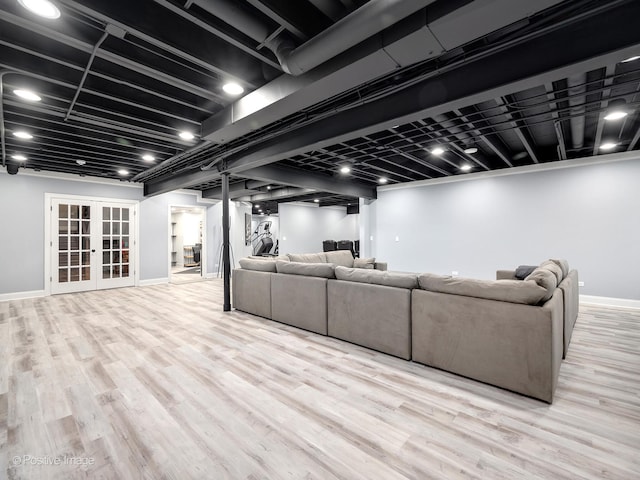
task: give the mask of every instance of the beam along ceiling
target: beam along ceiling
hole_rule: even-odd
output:
[[[474,0],[447,1],[339,0],[223,0],[51,1],[48,19],[25,8],[29,1],[3,0],[0,6],[0,60],[2,163],[9,173],[31,170],[143,182],[148,196],[179,188],[194,188],[211,198],[220,198],[220,174],[231,173],[231,198],[252,201],[273,214],[279,202],[306,201],[326,205],[354,205],[360,197],[375,197],[376,186],[636,150],[640,147],[640,120],[640,42],[634,20],[640,16],[640,2],[628,0]]]

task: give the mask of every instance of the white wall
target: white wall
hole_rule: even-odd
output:
[[[140,204],[139,213],[139,247],[140,263],[139,280],[168,279],[169,225],[169,204],[212,206],[208,203],[198,203],[196,194],[176,192],[144,199],[142,186],[120,182],[94,181],[78,177],[61,175],[54,176],[28,174],[21,171],[18,175],[8,175],[1,169],[0,174],[0,276],[0,295],[24,292],[44,292],[45,212],[44,197],[45,193],[116,199],[138,200]]]
[[[322,241],[330,239],[337,240],[355,240],[359,238],[358,215],[346,215],[346,208],[338,207],[321,207],[290,203],[284,203],[279,205],[278,209],[280,221],[280,253],[309,253],[322,252],[323,248]]]
[[[637,278],[640,267],[640,159],[569,168],[399,189],[380,189],[373,213],[374,251],[377,258],[388,263],[391,270],[450,274],[455,270],[462,276],[481,278],[495,278],[495,270],[503,268],[514,268],[522,264],[537,264],[548,258],[566,258],[571,266],[579,271],[580,280],[585,282],[580,294],[640,300],[640,283]]]

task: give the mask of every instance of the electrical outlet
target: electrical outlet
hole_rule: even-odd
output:
[[[579,287],[584,287],[584,283],[583,281],[579,281],[578,284]]]
[[[459,276],[459,272],[457,271],[452,271],[451,274],[452,277],[457,277]]]

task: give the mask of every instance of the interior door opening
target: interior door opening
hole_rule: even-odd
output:
[[[169,241],[170,249],[170,283],[185,283],[205,279],[205,270],[204,226],[205,210],[201,207],[192,207],[172,206],[170,210],[170,237]]]

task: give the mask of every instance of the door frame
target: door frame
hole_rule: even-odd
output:
[[[133,209],[135,221],[133,230],[135,238],[131,249],[134,256],[133,268],[134,286],[139,286],[139,272],[140,268],[139,244],[138,240],[139,236],[139,206],[140,202],[136,200],[77,195],[50,193],[44,193],[44,218],[45,222],[44,249],[44,292],[45,296],[51,295],[52,274],[51,269],[51,251],[52,247],[51,224],[51,203],[54,198],[67,200],[105,202],[119,203],[129,205]]]
[[[206,280],[207,276],[206,268],[207,264],[207,251],[206,247],[207,243],[207,207],[199,205],[175,204],[169,204],[168,207],[167,223],[168,241],[167,254],[168,262],[167,260],[168,272],[168,282],[171,283],[172,273],[172,264],[171,266],[172,259],[171,255],[172,249],[171,238],[172,208],[198,209],[202,217],[202,232],[201,265],[201,278]]]

